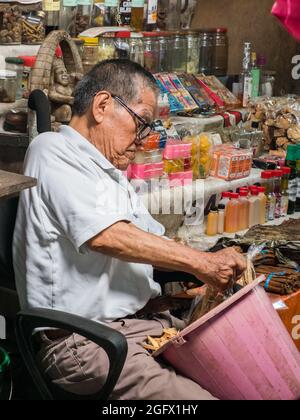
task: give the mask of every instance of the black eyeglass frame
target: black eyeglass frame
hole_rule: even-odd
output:
[[[147,138],[153,129],[153,125],[149,123],[143,118],[131,109],[119,96],[111,94],[112,98],[116,100],[123,108],[127,110],[130,115],[134,118],[137,119],[141,126],[137,126],[137,137],[138,141],[142,142],[145,138]]]

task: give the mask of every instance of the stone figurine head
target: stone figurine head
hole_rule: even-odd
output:
[[[67,87],[70,83],[70,78],[62,58],[57,58],[54,60],[53,67],[53,77],[54,83],[57,83],[65,87]]]

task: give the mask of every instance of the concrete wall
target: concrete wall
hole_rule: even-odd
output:
[[[252,42],[253,46],[253,50],[266,55],[268,62],[268,69],[277,71],[277,82],[276,89],[277,93],[289,92],[298,87],[299,83],[292,82],[291,71],[292,67],[291,60],[294,55],[300,52],[300,45],[285,31],[276,18],[272,16],[270,12],[275,0],[198,0],[197,9],[192,23],[193,28],[214,27],[220,26],[229,28],[229,73],[239,73],[241,68],[243,43],[247,41]]]

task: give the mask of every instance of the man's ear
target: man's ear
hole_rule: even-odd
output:
[[[93,101],[92,112],[92,114],[95,120],[98,124],[102,122],[104,117],[104,114],[107,109],[111,104],[112,102],[112,98],[109,92],[103,91],[101,91],[96,94]]]

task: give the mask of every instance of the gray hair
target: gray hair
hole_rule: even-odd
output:
[[[74,97],[73,114],[81,116],[88,111],[92,104],[95,95],[100,91],[108,91],[113,95],[121,97],[125,101],[129,103],[138,99],[141,86],[141,84],[151,89],[156,93],[158,92],[158,87],[152,74],[136,63],[126,59],[111,59],[99,63],[89,72],[84,77],[76,86]]]

